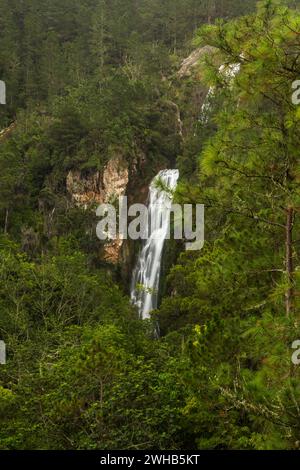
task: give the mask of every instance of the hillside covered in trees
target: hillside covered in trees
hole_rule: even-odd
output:
[[[300,366],[292,359],[294,342],[300,339],[300,216],[300,104],[294,103],[295,84],[300,78],[300,1],[209,0],[0,0],[0,79],[6,83],[6,105],[0,105],[0,338],[7,347],[7,364],[0,364],[0,450],[191,449],[300,450]],[[174,198],[177,204],[205,204],[205,245],[201,251],[185,251],[182,241],[168,241],[164,250],[158,310],[153,311],[150,320],[141,320],[129,297],[129,281],[137,253],[135,243],[109,249],[96,237],[96,204],[114,199],[115,177],[131,201],[146,201],[148,185],[159,169],[178,168],[181,175]],[[198,58],[190,67],[182,68],[194,56]],[[234,77],[230,70],[234,64],[238,70]]]

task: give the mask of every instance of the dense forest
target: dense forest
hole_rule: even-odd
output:
[[[0,247],[0,338],[7,346],[7,362],[0,365],[0,450],[187,449],[243,449],[247,450],[300,449],[300,366],[292,361],[292,343],[300,339],[300,239],[300,169],[298,160],[300,144],[300,107],[293,102],[294,83],[300,79],[300,1],[243,0],[0,0],[0,79],[6,83],[6,105],[0,105]],[[179,168],[180,178],[174,198],[177,204],[205,204],[205,245],[201,251],[185,251],[181,241],[167,241],[164,252],[159,308],[152,312],[151,319],[142,321],[129,296],[129,279],[138,248],[128,243],[116,263],[104,257],[105,246],[96,236],[95,202],[80,204],[73,201],[78,177],[87,184],[106,171],[117,156],[129,173],[127,191],[132,200],[141,195],[160,168]],[[196,50],[198,59],[188,71],[182,72],[182,65]],[[237,75],[219,71],[239,63]]]

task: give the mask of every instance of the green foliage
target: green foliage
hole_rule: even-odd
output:
[[[164,298],[157,316],[163,332],[169,336],[186,334],[194,324],[195,337],[192,343],[198,354],[193,353],[194,366],[206,371],[205,384],[194,375],[195,384],[206,388],[206,394],[196,394],[192,401],[195,408],[196,422],[203,425],[197,441],[200,448],[221,448],[268,449],[298,448],[299,428],[296,423],[299,401],[299,371],[291,363],[291,344],[299,335],[298,308],[299,277],[298,273],[299,255],[296,235],[299,230],[298,158],[299,130],[297,124],[297,108],[291,103],[292,83],[300,73],[300,66],[297,53],[299,46],[299,14],[271,2],[260,2],[257,14],[228,23],[223,22],[203,28],[199,34],[199,43],[212,45],[219,49],[221,63],[228,64],[240,63],[240,73],[230,79],[213,63],[206,66],[220,106],[210,111],[216,128],[205,144],[199,160],[199,178],[192,188],[188,182],[180,186],[177,197],[183,202],[203,202],[206,207],[206,245],[200,254],[184,253],[169,275],[168,288],[172,296]],[[289,206],[295,208],[292,230],[293,236],[291,261],[294,267],[290,277],[287,270],[287,215]],[[292,309],[286,317],[285,296],[292,291]]]

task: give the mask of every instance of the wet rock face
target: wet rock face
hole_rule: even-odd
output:
[[[80,207],[88,208],[93,205],[97,205],[111,202],[121,196],[126,195],[129,179],[129,171],[127,162],[121,157],[115,157],[108,162],[103,171],[98,171],[87,173],[82,172],[78,170],[71,170],[67,176],[66,184],[68,193],[70,194],[74,204]],[[110,242],[105,245],[104,250],[103,258],[110,263],[117,264],[120,260],[123,241],[119,239]]]

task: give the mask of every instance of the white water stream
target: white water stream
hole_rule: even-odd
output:
[[[176,188],[179,175],[179,170],[163,170],[155,177],[150,186],[149,191],[148,218],[149,230],[149,237],[143,243],[136,266],[133,272],[131,290],[131,298],[133,303],[138,307],[140,315],[143,319],[149,318],[151,311],[157,308],[158,292],[160,279],[162,255],[165,241],[169,232],[170,216],[173,196],[173,192]]]

